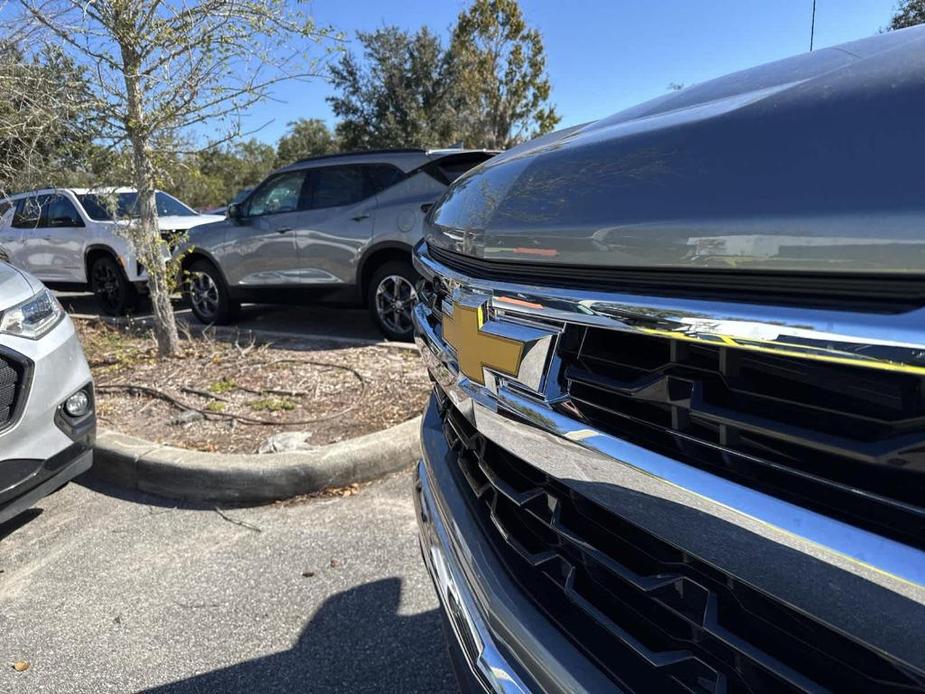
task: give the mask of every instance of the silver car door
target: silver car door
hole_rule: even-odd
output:
[[[48,198],[43,205],[43,213],[39,224],[35,231],[36,244],[42,245],[42,256],[45,262],[42,272],[42,280],[57,282],[80,282],[85,280],[84,257],[87,230],[84,221],[75,206],[66,196],[58,194]]]
[[[11,264],[34,274],[41,279],[47,259],[35,236],[41,216],[41,201],[38,196],[30,196],[18,200],[10,225],[10,233],[3,245],[8,255]]]
[[[296,243],[296,229],[304,199],[305,170],[281,173],[266,180],[242,205],[241,217],[230,228],[226,236],[222,265],[229,283],[237,286],[258,288],[298,284],[300,271]]]
[[[318,166],[310,170],[308,185],[308,208],[299,214],[300,221],[296,239],[301,267],[300,276],[302,284],[353,284],[356,280],[357,260],[363,248],[368,244],[373,232],[377,200],[363,165]]]
[[[13,257],[21,241],[22,230],[12,226],[12,221],[19,201],[0,201],[0,261],[13,262]]]

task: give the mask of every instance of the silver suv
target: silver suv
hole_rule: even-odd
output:
[[[32,274],[56,289],[90,290],[94,293],[101,309],[111,315],[121,315],[134,309],[141,294],[146,293],[147,275],[123,229],[136,214],[137,193],[133,188],[80,189],[45,188],[0,199],[0,259]],[[157,191],[155,197],[161,235],[167,240],[180,236],[196,225],[221,220],[222,216],[202,215],[165,192]]]
[[[409,339],[412,335],[411,313],[417,276],[411,263],[411,248],[421,237],[423,216],[451,182],[466,171],[493,156],[494,152],[479,150],[424,150],[408,149],[335,155],[303,160],[272,173],[240,203],[229,206],[228,219],[191,230],[184,252],[183,263],[192,310],[201,322],[221,324],[232,322],[242,301],[265,303],[297,303],[321,300],[366,303],[386,338]]]
[[[34,277],[0,262],[0,524],[13,517],[90,467],[96,427],[93,391],[90,372],[72,323],[54,296]]]

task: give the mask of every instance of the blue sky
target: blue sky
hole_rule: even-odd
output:
[[[547,57],[547,67],[553,86],[552,97],[566,126],[596,119],[664,93],[671,82],[690,84],[808,50],[812,0],[520,0],[528,22],[543,33]],[[393,24],[412,31],[425,24],[445,38],[457,15],[468,3],[463,0],[313,0],[310,11],[320,24],[330,24],[354,39],[356,30],[368,31]],[[887,24],[898,0],[817,0],[815,46],[819,48],[871,35]],[[311,83],[289,83],[277,90],[274,100],[253,108],[245,124],[252,129],[271,121],[254,136],[272,143],[285,131],[287,122],[302,117],[318,117],[333,125],[334,118],[324,98],[332,92],[321,79]],[[359,51],[354,40],[350,48]]]

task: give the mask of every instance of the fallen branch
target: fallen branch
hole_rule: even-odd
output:
[[[93,361],[89,361],[88,364],[91,368],[99,368],[109,366],[117,365],[121,363],[119,359],[113,358],[104,359]]]
[[[179,389],[183,392],[190,394],[199,396],[208,399],[224,402],[228,402],[228,400],[217,395],[209,392],[189,387],[184,386]]]
[[[276,395],[288,397],[305,397],[309,395],[306,391],[272,389],[256,389],[250,388],[236,384],[234,389],[247,393],[257,395],[266,395],[264,394]]]
[[[258,533],[262,533],[262,529],[250,523],[231,517],[226,514],[219,508],[215,506],[214,510],[221,518],[230,523],[238,525]]]
[[[132,392],[148,395],[162,400],[181,410],[197,412],[205,417],[215,417],[236,420],[242,423],[269,426],[296,426],[312,424],[340,417],[354,409],[362,399],[363,391],[359,395],[356,402],[341,410],[320,417],[293,421],[285,420],[269,420],[224,412],[201,409],[183,402],[166,392],[153,387],[137,384],[121,383],[119,384],[97,384],[95,387],[98,392]]]
[[[355,368],[347,365],[304,359],[281,358],[264,363],[265,366],[272,366],[278,364],[289,363],[304,364],[308,364],[316,366],[339,369],[350,372],[363,384],[367,383],[365,377]]]

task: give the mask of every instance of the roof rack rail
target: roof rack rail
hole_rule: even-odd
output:
[[[356,156],[386,154],[425,154],[427,150],[420,148],[384,148],[382,149],[356,150],[310,157],[297,160],[292,164],[297,164],[333,158],[352,156]]]
[[[48,186],[39,186],[28,189],[13,191],[4,191],[2,194],[3,197],[11,197],[24,194],[35,193],[42,191],[57,190],[61,190],[63,187],[47,185]]]

